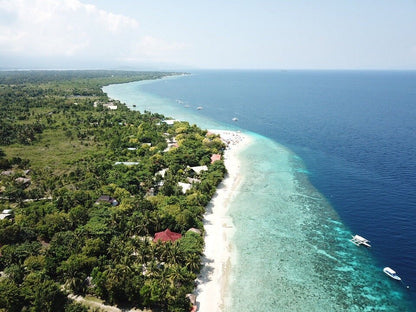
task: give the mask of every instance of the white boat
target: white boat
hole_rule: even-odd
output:
[[[236,117],[232,118],[232,121],[238,121],[238,119],[239,118]]]
[[[368,243],[370,243],[370,241],[363,237],[359,235],[354,235],[350,241],[354,243],[354,244],[358,246],[362,245],[370,248],[372,246]]]
[[[384,273],[390,277],[396,280],[402,281],[401,280],[401,279],[394,270],[389,267],[385,267],[383,270]]]
[[[204,107],[201,106],[197,107],[197,110],[202,110],[203,108]]]

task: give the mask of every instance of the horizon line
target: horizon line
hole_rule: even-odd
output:
[[[416,68],[412,69],[403,69],[397,68],[393,69],[383,68],[319,68],[191,68],[163,69],[147,69],[133,68],[129,69],[115,68],[40,68],[0,68],[0,72],[33,71],[111,71],[134,72],[156,72],[199,71],[283,71],[281,72],[290,71],[416,71]]]

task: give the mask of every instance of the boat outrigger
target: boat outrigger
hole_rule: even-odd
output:
[[[370,243],[370,241],[363,237],[359,235],[354,235],[350,241],[356,245],[358,246],[362,245],[370,248],[372,246],[368,243]]]
[[[401,279],[394,270],[389,267],[385,267],[383,270],[384,273],[390,277],[396,280],[401,281]]]

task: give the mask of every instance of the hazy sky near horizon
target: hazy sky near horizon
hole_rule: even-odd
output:
[[[234,69],[416,69],[416,0],[316,0],[230,0],[226,1],[172,0],[143,1],[139,0],[0,0],[0,68],[114,68],[159,69],[221,68]]]

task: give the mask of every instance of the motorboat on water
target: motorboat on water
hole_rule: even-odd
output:
[[[354,243],[354,244],[358,246],[362,245],[369,248],[371,247],[370,242],[370,241],[363,237],[359,235],[354,235],[350,241]]]
[[[401,279],[394,270],[389,267],[385,267],[383,270],[384,273],[390,277],[396,280],[401,281]]]

